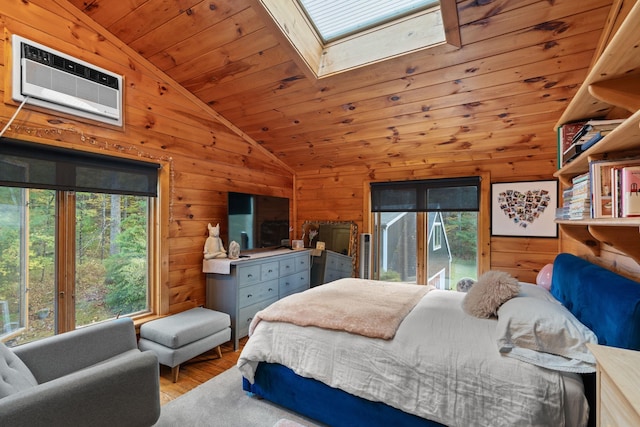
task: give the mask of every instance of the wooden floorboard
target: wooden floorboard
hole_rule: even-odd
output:
[[[187,362],[180,367],[179,377],[176,383],[172,382],[171,368],[160,365],[160,396],[161,404],[163,405],[195,388],[232,367],[237,363],[240,353],[247,339],[246,337],[240,340],[240,347],[238,351],[233,351],[233,343],[229,342],[221,346],[222,354],[222,358],[218,358],[215,348]]]

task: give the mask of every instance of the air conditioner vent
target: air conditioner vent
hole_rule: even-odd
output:
[[[122,126],[122,76],[118,75],[14,34],[12,39],[13,59],[13,76],[12,99],[21,102],[28,96],[27,103],[115,125]]]

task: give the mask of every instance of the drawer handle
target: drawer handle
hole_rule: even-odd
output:
[[[285,286],[289,286],[290,283],[289,282],[285,282]]]
[[[252,294],[248,294],[247,297],[248,298],[252,298],[253,295]]]
[[[271,269],[269,269],[268,272],[271,273],[274,271]]]
[[[274,291],[273,290],[273,288],[268,288],[268,292]]]
[[[253,275],[249,273],[247,276],[249,278],[253,277]]]
[[[247,319],[247,323],[250,323],[252,321],[252,317],[251,317]]]

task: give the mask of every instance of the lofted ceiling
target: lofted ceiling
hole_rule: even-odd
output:
[[[584,78],[606,24],[612,0],[457,0],[461,47],[444,45],[317,80],[305,73],[295,52],[261,9],[258,0],[68,0],[297,172],[345,167],[364,168],[431,163],[495,161],[537,155],[555,159],[554,125]]]

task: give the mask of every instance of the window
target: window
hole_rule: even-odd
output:
[[[371,208],[373,216],[374,277],[378,279],[433,285],[442,289],[452,289],[460,278],[467,277],[477,277],[478,264],[480,196],[481,192],[480,177],[470,177],[378,183],[371,183]]]
[[[0,288],[0,336],[12,344],[19,344],[119,316],[140,314],[152,310],[154,284],[158,279],[152,266],[155,231],[151,227],[156,210],[158,181],[158,164],[129,160],[3,139],[0,143]]]
[[[439,0],[395,0],[391,2],[387,0],[352,0],[348,1],[340,0],[299,0],[299,3],[322,40],[325,44],[355,33],[380,25],[415,12],[438,6]]]
[[[357,0],[346,1],[308,0],[258,0],[264,9],[265,17],[271,20],[293,48],[300,60],[299,64],[307,73],[316,78],[320,78],[424,49],[449,44],[457,47],[461,46],[456,0],[431,1],[417,0],[381,1]]]
[[[432,230],[430,239],[429,239],[432,243],[432,250],[436,251],[442,248],[442,235],[443,231],[442,227],[442,223],[438,220],[437,222],[434,222]]]

